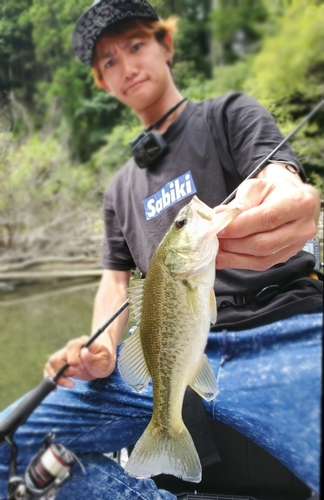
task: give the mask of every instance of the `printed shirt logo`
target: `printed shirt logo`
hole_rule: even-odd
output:
[[[191,172],[189,171],[164,185],[158,192],[143,200],[143,204],[146,218],[146,221],[156,217],[169,207],[180,200],[196,193],[197,191]]]

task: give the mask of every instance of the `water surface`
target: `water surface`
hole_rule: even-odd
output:
[[[62,287],[62,284],[29,285],[24,287],[20,287],[18,291],[0,295],[0,410],[39,384],[43,376],[43,367],[50,354],[63,347],[67,341],[76,337],[90,334],[90,329],[94,297],[98,287],[98,280],[85,282],[70,281]]]

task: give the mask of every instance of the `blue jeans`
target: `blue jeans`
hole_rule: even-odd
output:
[[[220,392],[214,401],[204,403],[208,415],[233,427],[257,443],[280,461],[316,493],[319,487],[321,369],[322,314],[318,313],[300,315],[251,330],[237,331],[210,332],[206,352],[218,380]],[[151,385],[140,394],[135,393],[124,383],[117,370],[109,377],[90,382],[77,381],[74,390],[61,388],[49,395],[14,436],[19,448],[18,470],[20,474],[38,450],[41,441],[48,432],[54,432],[57,440],[70,450],[76,452],[85,467],[86,475],[77,466],[72,476],[58,493],[57,500],[85,499],[143,500],[176,499],[173,494],[157,488],[151,479],[136,479],[127,475],[119,465],[103,455],[136,442],[149,422],[152,410],[152,396]],[[9,450],[7,443],[0,448],[0,498],[6,498]],[[0,422],[11,410],[13,405],[0,414]]]

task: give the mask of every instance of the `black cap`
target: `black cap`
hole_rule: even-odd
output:
[[[93,54],[95,43],[106,28],[111,25],[119,21],[132,18],[143,18],[155,20],[159,20],[159,16],[147,0],[95,0],[91,8],[83,14],[77,23],[73,33],[73,48],[75,53],[81,61],[90,66],[92,65]]]

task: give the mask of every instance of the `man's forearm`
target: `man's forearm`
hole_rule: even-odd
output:
[[[95,298],[92,325],[92,333],[95,333],[116,311],[127,298],[128,294],[129,279],[131,275],[131,271],[109,271],[105,270],[97,293]],[[109,349],[116,349],[120,342],[121,336],[127,324],[129,313],[128,307],[118,316],[103,334],[98,337],[98,341],[104,345]]]

